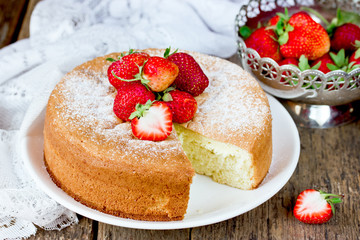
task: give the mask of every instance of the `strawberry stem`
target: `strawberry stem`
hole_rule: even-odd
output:
[[[149,90],[148,84],[150,81],[142,77],[143,68],[144,66],[147,61],[145,61],[143,65],[143,66],[139,66],[137,65],[139,69],[139,73],[135,75],[133,79],[124,79],[117,76],[114,71],[111,72],[115,78],[116,78],[122,81],[129,82],[137,81],[141,81],[142,84]]]
[[[164,53],[164,58],[168,58],[170,56],[174,54],[179,50],[177,49],[173,52],[170,54],[171,48],[169,45],[168,49],[167,47]]]
[[[344,196],[345,195],[340,195],[336,194],[326,193],[320,190],[319,191],[320,195],[330,204],[333,214],[335,214],[335,211],[334,204],[341,203],[342,203],[342,199]],[[331,197],[333,198],[330,198]]]
[[[294,29],[294,27],[288,23],[288,22],[290,18],[288,14],[288,10],[289,9],[285,8],[284,13],[277,13],[277,14],[280,18],[277,23],[274,30],[278,37],[278,40],[277,40],[280,45],[286,44],[288,42],[289,36],[289,32],[293,31]]]
[[[114,62],[118,60],[115,60],[115,59],[108,57],[110,58],[106,58],[106,61]]]
[[[135,109],[135,111],[131,113],[130,117],[128,118],[131,120],[136,117],[139,118],[143,117],[146,111],[148,111],[152,105],[155,101],[148,100],[145,104],[139,104],[141,103],[136,104]]]

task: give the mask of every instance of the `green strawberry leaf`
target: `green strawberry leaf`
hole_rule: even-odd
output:
[[[352,23],[356,25],[360,25],[360,15],[354,12],[349,12],[340,10],[342,17],[341,16],[341,21],[338,22],[339,26],[340,26],[345,23]]]
[[[360,64],[356,64],[352,66],[349,70],[349,72],[355,69],[360,68]]]
[[[164,56],[164,58],[167,58],[173,54],[175,54],[178,50],[177,48],[174,52],[170,53],[171,49],[170,45],[169,47],[165,49]]]
[[[355,46],[357,49],[355,52],[355,59],[360,58],[360,41],[359,40],[355,40],[354,48]]]
[[[321,66],[321,62],[320,60],[317,64],[310,68],[314,70],[320,69],[318,68]]]
[[[331,52],[329,53],[332,60],[334,61],[335,65],[339,67],[340,68],[345,65],[347,65],[346,63],[345,52],[345,51],[346,50],[342,49],[336,54]]]
[[[281,20],[279,20],[276,25],[275,31],[279,37],[280,36],[283,34],[284,34],[284,22]]]
[[[247,26],[242,26],[241,28],[240,26],[239,32],[240,36],[244,38],[245,39],[246,39],[250,36],[252,32],[250,28]]]
[[[288,42],[289,36],[287,32],[285,32],[285,33],[279,36],[278,41],[280,45],[286,44]]]
[[[285,8],[284,13],[277,13],[277,14],[280,18],[276,25],[276,26],[275,30],[274,30],[278,37],[278,41],[280,45],[286,44],[288,41],[289,37],[288,33],[294,30],[294,27],[289,24],[288,23],[289,19],[288,10],[289,9]]]
[[[307,70],[311,68],[309,64],[308,59],[304,56],[306,55],[301,55],[299,59],[299,63],[298,65],[300,70],[303,71]]]
[[[288,13],[288,9],[286,7],[284,10],[284,13],[282,13],[278,12],[277,14],[280,18],[281,19],[285,20],[286,22],[289,21],[290,18]]]
[[[334,71],[335,70],[339,70],[339,69],[336,65],[328,63],[326,66],[327,66],[329,70]]]
[[[287,26],[286,24],[285,30],[286,32],[290,32],[294,30],[294,27],[292,25],[288,24]]]
[[[164,102],[165,101],[166,102],[173,101],[173,99],[170,93],[165,93],[162,98]]]
[[[106,58],[106,62],[107,61],[113,62],[118,61],[112,58]]]
[[[358,48],[355,53],[355,59],[356,59],[360,58],[360,48]]]
[[[135,107],[135,111],[132,113],[131,114],[129,118],[131,120],[136,117],[138,118],[143,117],[145,112],[149,110],[152,105],[155,101],[148,100],[145,104],[140,104],[138,103]]]
[[[356,25],[360,25],[360,15],[354,12],[350,12],[339,9],[337,9],[337,14],[335,18],[333,18],[330,24],[325,24],[327,25],[326,29],[329,34],[330,38],[331,37],[335,28],[340,26],[346,23],[352,23]]]

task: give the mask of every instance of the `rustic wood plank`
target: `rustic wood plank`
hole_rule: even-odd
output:
[[[167,239],[176,240],[189,240],[190,229],[174,230],[146,230],[126,228],[114,226],[102,223],[99,223],[98,230],[98,234],[97,239],[100,240],[106,239],[107,240],[115,240],[120,239],[125,240],[129,239],[130,240],[137,240],[150,239],[163,240]]]
[[[22,24],[21,25],[20,32],[19,30],[18,40],[26,38],[30,37],[29,36],[29,27],[31,15],[37,3],[41,1],[42,0],[29,0],[29,4],[28,2],[26,13]]]
[[[0,10],[1,8],[0,15],[0,48],[1,48],[15,41],[16,41],[19,27],[22,21],[23,16],[26,10],[26,0],[9,0],[5,1],[0,1]]]
[[[45,240],[54,239],[62,239],[83,240],[90,240],[94,239],[94,235],[96,235],[96,231],[93,231],[94,225],[93,221],[87,218],[78,215],[79,221],[79,223],[75,225],[70,226],[60,231],[57,230],[49,231],[38,228],[38,230],[35,236],[30,237],[29,240],[33,240],[37,239],[37,240],[41,239]]]
[[[162,231],[141,230],[118,227],[98,222],[79,216],[80,220],[79,224],[67,228],[61,231],[46,231],[39,229],[38,233],[29,239],[175,239],[359,239],[360,217],[359,197],[360,193],[360,152],[358,146],[360,146],[360,121],[345,126],[328,129],[309,129],[299,128],[301,140],[301,155],[298,166],[289,182],[270,200],[258,207],[242,215],[229,220],[207,226],[190,229]],[[321,225],[309,225],[298,222],[293,216],[292,211],[297,194],[307,188],[318,188],[336,193],[345,194],[344,203],[336,207],[336,215],[328,223]],[[22,39],[29,36],[29,22],[32,10],[39,0],[30,0],[27,6],[26,15],[23,10],[27,0],[0,0],[0,48],[17,39]],[[238,63],[237,56],[232,56],[229,60]],[[24,21],[20,26],[18,23],[23,17]]]

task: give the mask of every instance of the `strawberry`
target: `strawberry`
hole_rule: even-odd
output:
[[[358,40],[360,41],[360,27],[354,24],[350,23],[346,23],[336,28],[331,39],[331,48],[336,51],[343,49],[347,51],[355,51],[355,41]]]
[[[318,70],[323,72],[325,74],[331,71],[328,67],[327,65],[330,64],[335,64],[331,57],[329,53],[326,53],[326,54],[319,58],[313,61],[311,65],[312,67],[320,63]]]
[[[191,94],[184,91],[176,90],[171,91],[170,89],[170,91],[165,93],[163,97],[163,100],[166,104],[171,110],[173,117],[173,122],[179,123],[183,123],[187,122],[193,118],[197,110],[197,103],[193,96]]]
[[[121,88],[121,87],[133,84],[135,82],[127,81],[123,81],[122,79],[128,80],[133,79],[135,75],[139,73],[139,66],[142,66],[146,60],[150,57],[149,54],[142,52],[134,52],[130,50],[129,54],[121,57],[120,60],[107,59],[114,62],[109,66],[107,73],[110,83],[117,89]]]
[[[293,58],[287,58],[283,60],[278,62],[278,63],[280,66],[288,64],[292,65],[298,68],[302,71],[308,70],[311,69],[318,69],[318,68],[320,65],[320,63],[313,66],[310,66],[308,59],[303,55],[301,55],[299,59]],[[298,76],[294,75],[290,75],[291,72],[284,72],[285,74],[280,80],[280,82],[285,82],[285,83],[290,85],[294,85],[298,84],[298,79],[297,81]]]
[[[299,62],[300,61],[296,58],[287,58],[283,59],[278,62],[279,66],[286,65],[288,64],[298,66]]]
[[[130,121],[129,117],[135,108],[138,103],[145,104],[149,100],[154,101],[156,96],[144,86],[138,82],[131,85],[125,86],[119,89],[115,98],[113,108],[115,115],[119,118],[124,121]]]
[[[136,104],[136,110],[130,115],[132,131],[134,136],[142,140],[160,141],[164,140],[171,134],[172,128],[172,114],[170,109],[165,103],[161,102],[154,102],[149,100],[144,104]]]
[[[299,58],[302,54],[310,60],[314,60],[322,56],[328,52],[330,48],[330,39],[325,29],[318,23],[313,20],[310,15],[305,12],[301,11],[301,12],[296,13],[289,18],[285,17],[280,19],[276,26],[276,32],[279,36],[280,52],[282,56],[286,58],[292,57]]]
[[[185,91],[189,93],[194,96],[198,96],[208,87],[209,83],[208,77],[204,73],[200,66],[193,57],[189,54],[182,52],[175,52],[168,56],[169,49],[167,49],[164,55],[167,59],[176,64],[179,68],[179,73],[177,77],[174,82],[177,89]]]
[[[293,210],[294,216],[300,221],[305,223],[314,224],[321,224],[326,222],[330,220],[333,215],[335,211],[334,204],[342,202],[341,198],[344,197],[339,195],[331,194],[326,193],[312,189],[307,189],[300,193],[296,201],[295,206]]]
[[[276,26],[279,20],[280,20],[280,16],[278,15],[277,15],[273,17],[268,21],[268,25],[271,26]]]
[[[148,59],[143,68],[141,77],[146,80],[145,82],[151,90],[155,92],[159,92],[163,91],[169,87],[175,80],[179,73],[179,69],[177,65],[169,60],[163,57],[153,56]]]
[[[279,50],[279,44],[276,39],[277,39],[277,35],[275,33],[272,29],[268,29],[265,27],[261,27],[257,29],[245,40],[246,47],[251,48],[257,51],[261,58],[262,57],[267,57],[271,58],[276,61],[278,61],[282,59],[282,57]]]
[[[341,70],[346,72],[350,72],[355,69],[360,67],[360,65],[355,62],[350,62],[348,56],[346,56],[344,49],[341,49],[337,54],[332,52],[329,53],[329,54],[331,58],[334,62],[334,64],[327,64],[327,66],[331,71],[336,70]]]

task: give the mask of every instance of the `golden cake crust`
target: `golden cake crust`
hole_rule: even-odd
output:
[[[144,141],[136,139],[132,134],[129,122],[123,122],[116,117],[112,110],[116,91],[109,83],[107,77],[107,69],[110,64],[108,57],[117,58],[121,53],[115,53],[96,58],[79,66],[64,76],[50,96],[46,112],[44,131],[44,146],[45,162],[49,173],[56,184],[75,199],[90,207],[106,213],[128,218],[155,221],[183,220],[188,203],[190,186],[194,171],[180,144],[175,131],[165,140],[160,142]],[[209,138],[232,144],[250,152],[253,156],[254,180],[253,188],[259,185],[269,169],[272,154],[271,117],[269,105],[265,94],[255,80],[247,73],[236,65],[218,58],[191,52],[209,78],[210,84],[203,94],[197,97],[198,111],[192,121],[182,125]],[[146,49],[150,55],[162,55],[164,50]]]

